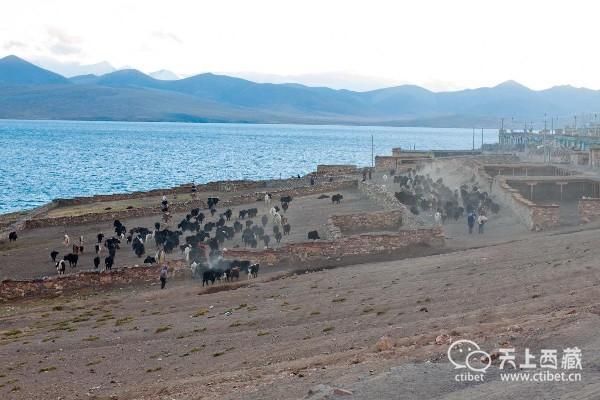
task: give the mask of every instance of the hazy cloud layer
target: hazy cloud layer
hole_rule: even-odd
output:
[[[264,76],[296,77],[304,82],[339,87],[347,84],[347,77],[357,78],[354,88],[365,88],[387,83],[415,83],[437,90],[490,86],[511,78],[537,90],[561,83],[600,89],[600,54],[595,51],[600,3],[584,0],[538,2],[517,0],[431,0],[409,1],[363,0],[306,0],[294,2],[275,0],[238,0],[203,2],[171,0],[167,6],[160,0],[99,0],[80,1],[58,0],[20,0],[4,2],[0,16],[0,56],[14,54],[30,59],[49,57],[62,62],[75,62],[84,65],[107,61],[116,66],[129,65],[147,72],[167,69],[179,75],[188,75],[202,72],[243,71]]]

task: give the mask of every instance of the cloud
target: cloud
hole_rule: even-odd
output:
[[[27,44],[24,43],[19,41],[14,40],[10,40],[3,45],[3,49],[8,51],[18,49],[22,49],[28,47]]]
[[[50,50],[53,54],[60,55],[69,55],[80,54],[82,51],[81,47],[80,47],[76,45],[71,45],[63,43],[57,43],[50,46]]]
[[[48,27],[47,30],[49,46],[48,47],[51,53],[58,55],[72,55],[81,54],[83,51],[81,45],[81,38],[77,36],[71,35],[59,28],[55,27]]]
[[[171,41],[176,43],[181,44],[183,43],[181,39],[177,36],[174,34],[170,32],[160,31],[152,31],[152,36],[157,39],[168,41]]]

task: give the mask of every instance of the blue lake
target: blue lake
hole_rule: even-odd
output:
[[[371,164],[371,135],[373,135],[375,154],[390,154],[393,147],[424,149],[470,149],[472,145],[472,130],[448,128],[366,127],[337,126],[162,123],[51,121],[24,121],[0,120],[0,213],[32,208],[43,204],[55,198],[126,192],[174,186],[194,180],[198,183],[229,179],[258,179],[286,177],[314,171],[317,164],[354,164],[366,166]],[[497,130],[484,130],[484,143],[497,143]],[[476,131],[476,148],[481,145],[481,130]]]

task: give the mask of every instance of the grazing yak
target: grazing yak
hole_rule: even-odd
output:
[[[9,242],[12,242],[17,240],[18,236],[16,231],[13,231],[9,233]]]
[[[288,196],[290,195],[286,196],[282,196],[280,199],[280,202],[283,203],[289,203],[293,200],[292,196]]]
[[[65,274],[66,264],[65,260],[61,260],[56,263],[56,267],[58,275],[63,275]]]
[[[136,237],[133,241],[132,246],[134,252],[138,258],[141,258],[145,253],[145,248],[142,240],[140,237]]]
[[[233,281],[234,277],[237,280],[239,280],[240,272],[240,268],[238,267],[232,267],[225,270],[226,280],[227,281]]]
[[[204,270],[202,277],[202,286],[205,286],[205,283],[208,287],[209,281],[213,284],[217,278],[217,276],[218,272],[214,270],[210,269],[209,269],[205,271]]]
[[[93,261],[94,265],[94,269],[97,270],[99,268],[100,262],[100,258],[101,257],[98,256],[94,257]]]
[[[147,256],[144,260],[144,264],[155,264],[156,262],[156,261],[155,257],[149,256]]]
[[[235,221],[233,227],[236,233],[242,232],[243,226],[239,221]]]
[[[120,236],[126,233],[127,231],[126,227],[117,219],[118,220],[114,220],[113,225],[115,233],[118,236]]]
[[[338,193],[338,194],[333,195],[331,198],[332,203],[339,204],[340,204],[341,200],[343,199],[343,195],[342,195]]]
[[[314,230],[307,233],[309,234],[307,235],[309,240],[316,240],[320,239],[318,232],[319,231]]]
[[[259,270],[259,264],[257,263],[250,265],[247,270],[248,274],[248,279],[253,278],[257,278]]]
[[[207,200],[207,204],[209,209],[213,209],[213,207],[217,205],[219,201],[219,198],[213,197],[209,197]]]
[[[276,242],[279,244],[281,242],[282,238],[282,233],[278,231],[277,231],[274,236],[275,236]]]
[[[291,230],[291,227],[289,223],[283,225],[283,235],[289,235]]]
[[[113,256],[109,256],[104,259],[105,264],[105,269],[108,270],[112,270],[112,268],[114,264],[114,260]]]
[[[75,268],[77,267],[78,259],[79,258],[78,254],[69,253],[63,257],[63,260],[68,261],[71,268]]]
[[[53,262],[56,263],[56,257],[58,256],[59,252],[55,250],[53,250],[50,254],[50,256]]]

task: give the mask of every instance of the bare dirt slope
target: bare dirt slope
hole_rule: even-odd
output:
[[[412,399],[544,398],[598,399],[600,365],[597,332],[600,322],[600,249],[597,229],[564,234],[554,233],[531,235],[527,239],[446,254],[392,262],[365,264],[280,278],[268,273],[244,288],[207,294],[193,281],[172,281],[163,292],[155,286],[118,290],[82,298],[75,297],[3,304],[0,320],[0,397],[10,399],[268,399],[335,398],[333,388],[351,389],[353,398],[365,399],[386,398]],[[583,382],[564,386],[548,384],[529,385],[500,383],[492,376],[483,384],[459,384],[453,381],[454,372],[444,356],[448,346],[434,344],[439,334],[474,340],[490,351],[501,346],[544,348],[580,346],[583,353]],[[379,353],[374,346],[382,335],[389,335],[395,347]]]

